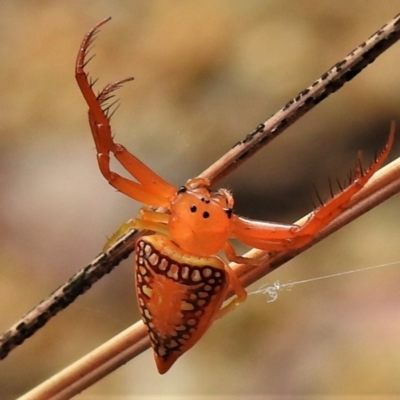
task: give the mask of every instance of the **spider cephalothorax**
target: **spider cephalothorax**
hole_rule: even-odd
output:
[[[192,180],[179,190],[175,198],[171,201],[170,208],[171,216],[170,214],[168,225],[172,240],[183,250],[189,253],[201,256],[207,256],[214,255],[223,249],[226,242],[229,237],[233,203],[233,199],[229,192],[222,189],[214,193],[209,190],[208,185],[199,186],[195,180]]]

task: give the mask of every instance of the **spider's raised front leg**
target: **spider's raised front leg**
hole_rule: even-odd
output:
[[[112,93],[124,83],[133,80],[129,78],[108,85],[96,96],[93,91],[93,85],[84,69],[89,61],[87,57],[89,49],[100,27],[110,20],[110,17],[100,23],[90,30],[83,40],[77,58],[75,74],[79,87],[89,107],[88,113],[90,126],[96,146],[99,167],[103,175],[113,187],[132,198],[145,204],[156,207],[169,207],[171,200],[176,194],[176,189],[160,177],[133,155],[128,152],[123,146],[114,142],[110,125],[111,109],[115,102],[109,105],[105,104],[114,97]],[[138,182],[132,181],[110,170],[110,151],[121,164]]]
[[[356,171],[352,180],[349,185],[338,194],[334,196],[326,203],[317,208],[306,222],[302,226],[278,224],[271,223],[252,220],[232,215],[231,236],[236,238],[245,244],[260,249],[270,251],[277,251],[297,249],[305,245],[324,227],[336,218],[348,208],[352,197],[364,187],[376,171],[381,167],[390,151],[394,140],[395,126],[393,121],[387,142],[384,148],[367,171],[362,171],[361,160],[359,159],[356,167]],[[234,255],[231,261],[236,261]]]

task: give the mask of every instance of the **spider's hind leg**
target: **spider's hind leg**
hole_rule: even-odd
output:
[[[253,220],[246,218],[233,215],[232,220],[232,237],[235,237],[243,243],[250,246],[272,252],[276,251],[293,250],[300,248],[307,244],[320,230],[349,208],[352,198],[363,188],[385,161],[393,144],[396,124],[392,123],[391,128],[387,142],[381,153],[377,156],[373,164],[365,171],[362,169],[360,155],[358,158],[355,172],[349,185],[340,192],[314,211],[303,225],[287,225]]]
[[[395,123],[392,122],[388,139],[386,145],[379,155],[375,157],[375,160],[367,170],[363,171],[361,153],[358,154],[355,170],[353,174],[349,176],[350,183],[347,187],[342,189],[340,193],[334,196],[327,202],[314,211],[314,213],[304,225],[298,228],[297,234],[303,236],[314,236],[320,229],[328,224],[342,213],[349,207],[350,201],[367,183],[382,165],[386,159],[393,144],[395,132]]]

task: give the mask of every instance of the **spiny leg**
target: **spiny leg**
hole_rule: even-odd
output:
[[[96,146],[99,167],[103,175],[113,187],[127,195],[143,203],[160,207],[168,207],[171,199],[176,193],[176,189],[161,178],[134,156],[127,151],[122,145],[117,144],[113,141],[109,119],[112,115],[111,108],[115,103],[108,105],[107,101],[114,96],[112,92],[121,87],[123,83],[134,79],[128,78],[106,86],[97,97],[93,91],[93,83],[84,69],[91,58],[87,59],[89,49],[100,27],[111,19],[107,18],[101,22],[88,32],[83,40],[78,54],[75,73],[78,84],[89,107],[89,122]],[[139,183],[127,179],[115,173],[110,170],[110,152],[112,152],[123,167],[137,179]]]
[[[364,173],[361,162],[361,153],[359,153],[355,170],[354,176],[347,187],[325,204],[315,211],[314,215],[300,228],[298,230],[299,235],[304,236],[312,236],[342,213],[346,209],[348,208],[351,198],[361,190],[385,161],[393,144],[395,132],[395,123],[392,122],[388,139],[384,148],[369,168]]]
[[[363,188],[384,162],[388,155],[393,144],[396,124],[392,123],[388,139],[386,144],[379,156],[377,156],[373,164],[364,172],[362,169],[359,155],[354,176],[350,184],[339,193],[326,203],[321,205],[302,226],[269,223],[247,219],[233,215],[232,218],[232,234],[243,243],[256,248],[272,251],[279,251],[299,248],[303,246],[308,242],[324,227],[346,210],[349,206],[351,198]]]

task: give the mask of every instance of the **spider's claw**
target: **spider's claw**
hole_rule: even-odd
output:
[[[100,31],[100,28],[112,18],[110,16],[99,23],[87,33],[82,42],[80,50],[78,54],[76,65],[76,76],[78,76],[85,73],[84,69],[90,61],[94,56],[94,55],[88,59],[87,57],[92,48],[92,45],[97,35]]]

